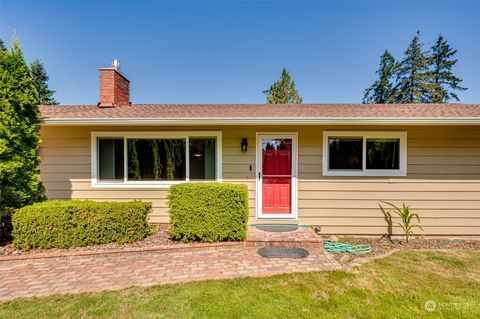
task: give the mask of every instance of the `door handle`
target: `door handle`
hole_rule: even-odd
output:
[[[261,172],[259,172],[258,175],[258,179],[261,180]]]

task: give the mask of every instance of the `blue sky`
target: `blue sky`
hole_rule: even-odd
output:
[[[96,104],[98,100],[98,68],[109,65],[113,56],[122,62],[122,71],[131,81],[131,98],[133,103],[265,103],[262,91],[278,78],[283,66],[289,70],[305,103],[356,103],[361,101],[364,89],[374,81],[379,56],[388,48],[396,58],[401,58],[403,52],[416,31],[420,30],[425,49],[429,48],[440,33],[458,50],[456,72],[470,90],[460,93],[461,102],[480,103],[480,0],[368,0],[294,1],[278,0],[246,1],[236,0],[156,1],[30,0],[0,0],[0,37],[9,44],[14,27],[19,33],[27,60],[37,57],[43,61],[50,76],[50,86],[57,90],[56,98],[64,104]]]

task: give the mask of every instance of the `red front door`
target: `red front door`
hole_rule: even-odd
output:
[[[291,205],[292,183],[292,139],[282,139],[262,138],[262,171],[261,175],[262,181],[262,214],[283,214],[288,215],[292,213]]]

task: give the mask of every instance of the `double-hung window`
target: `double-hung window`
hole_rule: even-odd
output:
[[[188,181],[210,181],[221,180],[221,132],[92,132],[92,187],[167,187],[173,184]]]
[[[407,139],[406,132],[368,132],[332,131],[325,131],[323,135],[323,175],[328,176],[406,176],[407,172],[407,146],[406,148]]]

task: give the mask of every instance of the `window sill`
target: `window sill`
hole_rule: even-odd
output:
[[[351,171],[343,170],[345,171],[339,170],[325,170],[322,175],[325,176],[337,176],[350,177],[348,176],[355,177],[403,177],[407,176],[407,173],[403,171],[394,171],[386,170],[370,171],[372,170],[366,171]]]
[[[221,178],[216,180],[194,181],[180,181],[166,182],[168,181],[160,182],[121,182],[117,183],[113,182],[99,182],[92,179],[91,187],[95,189],[169,189],[173,185],[181,184],[186,183],[194,183],[217,182],[221,182]]]

